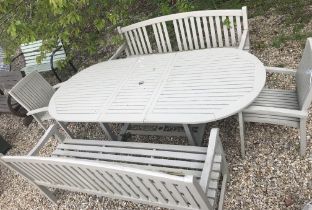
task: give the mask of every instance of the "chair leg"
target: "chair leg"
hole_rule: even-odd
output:
[[[244,135],[245,131],[243,118],[242,112],[241,111],[238,115],[239,121],[240,137],[241,151],[241,155],[243,159],[245,156],[245,144]]]
[[[300,132],[299,130],[300,134],[300,155],[303,156],[305,155],[306,149],[306,144],[307,146],[306,139],[307,139],[306,134],[306,119],[300,119],[300,128],[299,126]]]
[[[34,118],[38,123],[44,130],[48,130],[47,129],[44,125],[41,119],[35,115],[32,115]]]

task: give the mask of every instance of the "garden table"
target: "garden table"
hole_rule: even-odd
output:
[[[195,144],[190,130],[187,131],[188,126],[194,124],[203,124],[225,118],[238,113],[254,101],[264,86],[266,75],[264,66],[256,57],[244,51],[230,48],[217,48],[160,54],[145,55],[103,62],[89,67],[72,77],[59,88],[53,96],[49,104],[49,114],[58,121],[69,122],[131,123],[154,123],[179,124],[184,125],[190,143]]]

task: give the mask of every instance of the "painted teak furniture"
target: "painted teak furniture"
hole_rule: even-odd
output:
[[[266,70],[271,73],[280,73],[289,74],[295,76],[296,86],[296,90],[266,89],[268,88],[263,89],[259,96],[248,108],[244,109],[243,113],[240,117],[240,126],[242,139],[244,136],[244,122],[255,122],[276,124],[299,128],[300,144],[300,154],[304,156],[306,149],[306,123],[308,115],[308,109],[311,103],[312,97],[312,88],[311,84],[312,78],[311,76],[312,72],[312,38],[308,38],[305,47],[302,58],[300,62],[297,70],[273,67],[267,67]]]
[[[43,72],[48,71],[52,71],[58,80],[61,81],[61,79],[57,73],[56,71],[58,67],[57,68],[58,63],[56,62],[61,61],[66,59],[66,53],[63,46],[61,42],[59,42],[57,47],[51,52],[47,53],[45,58],[40,62],[42,63],[37,63],[36,59],[41,53],[42,40],[32,42],[21,45],[21,49],[22,53],[21,53],[12,59],[11,63],[18,57],[23,55],[25,59],[25,66],[20,70],[23,72],[27,75],[34,71]],[[77,71],[74,65],[73,65],[71,61],[69,61],[69,63],[74,70]],[[10,68],[11,70],[11,66],[10,64]]]
[[[39,72],[33,71],[27,75],[21,80],[9,91],[9,95],[19,104],[27,111],[27,115],[33,116],[40,126],[45,130],[49,127],[43,122],[52,119],[48,112],[48,105],[51,98],[55,92],[57,88],[58,88],[64,83],[60,83],[54,86],[52,86],[41,76]],[[59,122],[60,126],[63,128],[66,133],[70,135],[65,125],[61,122]]]
[[[243,50],[227,48],[208,49],[161,54],[145,55],[124,59],[112,60],[94,65],[76,74],[61,86],[52,97],[49,106],[49,114],[59,122],[93,122],[108,123],[139,123],[148,124],[155,123],[176,124],[183,125],[190,144],[199,145],[201,140],[194,135],[191,125],[204,125],[208,122],[219,120],[238,113],[252,103],[261,91],[265,83],[265,69],[262,63],[254,56]]]
[[[182,13],[174,14],[150,19],[124,27],[118,27],[118,31],[124,39],[125,41],[111,58],[112,59],[116,59],[126,54],[127,57],[137,55],[159,53],[164,53],[178,51],[194,50],[212,48],[231,47],[249,51],[249,37],[247,11],[247,7],[242,7],[242,9],[232,10],[206,10]]]
[[[56,204],[56,198],[48,188],[55,188],[98,195],[126,200],[174,209],[197,210],[205,210],[222,209],[226,183],[229,177],[227,164],[217,129],[211,129],[208,148],[204,147],[158,144],[111,141],[95,140],[64,139],[58,134],[56,125],[51,125],[35,147],[31,150],[27,156],[0,156],[0,162],[17,172],[35,186],[52,202]],[[38,157],[37,153],[53,134],[61,141],[51,157]]]

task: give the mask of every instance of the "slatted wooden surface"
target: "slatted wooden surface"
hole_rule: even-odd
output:
[[[69,79],[53,96],[49,105],[49,112],[55,120],[74,122],[98,122],[163,123],[192,124],[203,123],[217,120],[235,114],[247,106],[258,96],[265,83],[265,70],[263,64],[254,56],[244,51],[228,48],[219,49],[215,48],[191,51],[152,55],[148,55],[110,61],[97,64],[86,69]]]
[[[42,63],[37,63],[36,59],[41,53],[40,48],[42,45],[42,41],[40,40],[38,41],[37,41],[21,45],[21,49],[23,53],[25,60],[26,64],[24,68],[22,70],[27,74],[28,74],[36,70],[40,72],[43,71],[47,71],[51,70],[50,60],[51,58],[51,54],[52,52],[46,54],[46,57],[40,62]],[[57,61],[66,59],[66,55],[64,50],[63,47],[61,49],[57,51],[54,55],[53,60],[55,62],[55,66]],[[59,46],[62,46],[61,42],[60,44],[59,42]]]
[[[147,20],[124,27],[118,29],[119,31],[125,39],[129,50],[129,55],[136,55],[156,53],[163,53],[175,51],[183,51],[188,50],[221,47],[238,47],[241,41],[243,31],[248,30],[247,15],[247,10],[244,6],[241,10],[206,10],[182,13],[174,14],[155,18]]]

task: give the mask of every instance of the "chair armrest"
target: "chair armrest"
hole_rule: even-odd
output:
[[[265,66],[266,72],[271,73],[280,73],[289,74],[294,76],[296,72],[296,70],[292,69],[283,68],[277,67],[271,67]]]
[[[126,43],[123,43],[116,51],[114,54],[109,60],[113,60],[118,58],[122,53],[125,49],[126,51],[127,45]]]
[[[23,52],[20,53],[16,56],[11,59],[9,67],[9,71],[11,71],[11,67],[13,62],[19,57],[23,55]]]
[[[272,115],[276,115],[288,117],[305,118],[307,118],[308,114],[308,112],[299,110],[286,109],[282,108],[267,107],[257,106],[250,106],[244,110],[242,111],[245,113],[265,114]]]
[[[27,113],[28,116],[31,115],[37,114],[43,112],[48,112],[48,107],[43,107],[41,108],[37,108],[39,109],[32,110]]]
[[[63,85],[64,85],[65,82],[60,82],[62,83],[59,83],[53,86],[53,89],[57,89],[61,87]]]
[[[248,30],[243,30],[243,31],[240,43],[238,49],[244,50],[246,43],[248,38],[249,32]]]
[[[28,156],[33,156],[37,154],[42,147],[46,144],[50,137],[56,133],[57,131],[57,124],[52,124],[54,125],[50,125],[48,129],[46,130],[44,134],[40,139],[38,142],[28,154]]]

